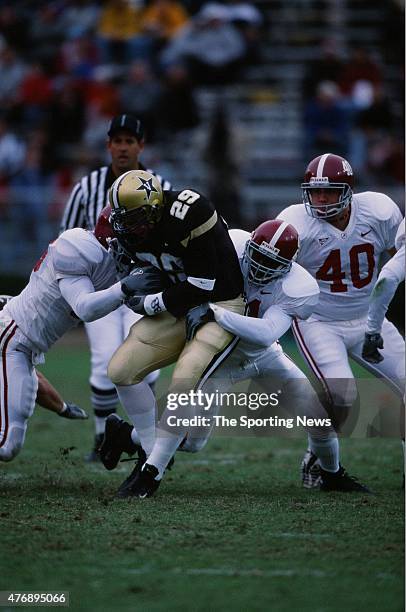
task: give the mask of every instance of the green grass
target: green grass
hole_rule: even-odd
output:
[[[13,463],[0,465],[0,590],[69,590],[71,610],[210,611],[361,611],[403,610],[403,495],[401,491],[401,446],[395,439],[342,440],[343,462],[376,492],[375,496],[328,494],[300,489],[298,478],[298,466],[305,442],[278,438],[214,438],[202,453],[194,455],[178,454],[174,469],[168,475],[154,498],[137,502],[113,499],[115,490],[133,466],[126,462],[113,472],[83,463],[83,456],[89,448],[93,433],[91,422],[70,422],[38,408],[30,423],[25,447]],[[44,371],[66,396],[88,408],[88,356],[82,347],[60,345],[49,353]]]

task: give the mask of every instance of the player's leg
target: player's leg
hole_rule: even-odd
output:
[[[163,313],[154,317],[144,317],[133,325],[128,336],[112,357],[108,369],[108,374],[111,380],[116,386],[120,400],[135,428],[142,446],[147,454],[151,451],[155,438],[156,401],[150,386],[143,379],[150,373],[175,361],[183,349],[185,341],[185,321],[177,319],[168,313]]]
[[[132,325],[142,318],[138,313],[134,313],[129,307],[123,306],[120,310],[122,314],[123,336],[123,341],[126,339],[131,329]],[[145,376],[145,380],[150,386],[153,392],[155,389],[155,385],[158,379],[160,374],[160,370],[156,370]]]
[[[1,358],[0,385],[1,392],[0,397],[0,461],[11,461],[20,451],[24,443],[28,420],[34,409],[38,383],[36,372],[31,360],[31,355],[28,351],[23,351],[15,337],[18,332],[13,321],[3,331],[0,335],[0,354]]]
[[[295,319],[292,326],[295,339],[300,350],[309,367],[321,385],[326,398],[325,406],[333,420],[334,426],[340,428],[347,418],[351,408],[357,398],[357,386],[348,359],[345,332],[340,328],[339,324],[316,321],[299,321]],[[337,472],[330,472],[321,468],[321,488],[325,490],[335,490],[369,492],[368,489],[349,476],[341,465]],[[313,458],[317,455],[310,448],[305,455],[302,464],[302,470],[318,468]]]
[[[95,427],[95,435],[94,448],[86,457],[88,461],[99,461],[99,456],[98,450],[103,439],[106,417],[116,412],[118,401],[116,389],[107,375],[107,367],[111,356],[120,345],[123,338],[120,313],[118,308],[117,310],[95,321],[85,324],[91,355],[91,372],[90,376],[91,402],[94,413]]]
[[[179,355],[170,386],[169,393],[173,394],[188,393],[192,390],[199,390],[208,379],[232,352],[238,342],[237,338],[213,322],[206,324],[199,329],[192,341],[188,342],[181,351],[176,354]],[[188,428],[184,425],[172,429],[166,426],[171,412],[167,407],[164,411],[157,429],[155,443],[146,463],[136,482],[130,484],[127,494],[141,497],[151,495],[157,487],[166,466],[185,437]],[[222,303],[221,306],[243,314],[245,307],[242,297]],[[185,332],[184,323],[182,319],[182,329],[183,345],[185,340]],[[163,365],[170,363],[166,361]]]

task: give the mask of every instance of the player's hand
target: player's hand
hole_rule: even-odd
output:
[[[123,292],[127,297],[153,294],[161,291],[167,287],[168,283],[166,278],[161,271],[151,265],[150,267],[144,268],[135,268],[129,275],[122,279],[121,284],[121,288]]]
[[[144,303],[146,296],[132,295],[131,295],[124,300],[124,304],[134,312],[138,314],[144,315],[145,314]]]
[[[72,403],[66,403],[65,407],[61,413],[57,413],[62,417],[75,420],[78,419],[87,419],[88,415],[83,409],[76,405]]]
[[[190,309],[186,315],[186,340],[191,341],[200,327],[207,323],[215,320],[213,312],[208,303],[206,303]]]
[[[379,333],[371,334],[365,333],[364,343],[362,349],[362,357],[368,362],[376,364],[381,362],[384,358],[378,350],[384,348],[383,338]]]

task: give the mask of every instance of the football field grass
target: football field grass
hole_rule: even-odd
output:
[[[0,590],[69,591],[71,610],[142,611],[264,611],[345,612],[403,610],[403,526],[402,455],[399,441],[391,439],[342,440],[343,463],[376,493],[372,496],[306,491],[300,487],[298,468],[306,440],[274,438],[248,438],[214,437],[200,454],[178,453],[173,471],[169,472],[154,498],[136,501],[114,499],[115,490],[134,465],[122,462],[114,472],[106,472],[101,466],[84,464],[83,458],[93,438],[92,422],[68,421],[38,407],[30,423],[25,447],[15,461],[0,466]],[[66,343],[52,349],[42,370],[66,397],[88,409],[88,355],[85,346]]]

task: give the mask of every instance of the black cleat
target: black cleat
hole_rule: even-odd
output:
[[[117,465],[123,452],[127,452],[130,456],[137,450],[137,446],[132,442],[131,435],[133,427],[127,423],[116,414],[112,414],[107,417],[105,427],[105,433],[99,451],[100,459],[107,470],[113,470]]]
[[[121,498],[126,498],[130,497],[143,499],[152,496],[158,488],[160,484],[161,480],[156,480],[156,476],[159,474],[158,469],[154,466],[147,463],[140,470],[137,465],[133,472],[120,488],[118,492],[117,496]],[[126,487],[123,486],[126,482]]]
[[[99,462],[100,460],[100,454],[99,450],[101,445],[103,441],[104,434],[97,434],[95,437],[93,449],[85,456],[85,461],[89,463],[95,462]]]
[[[321,468],[320,463],[316,455],[308,448],[302,460],[301,465],[301,473],[302,483],[303,487],[308,489],[315,488],[319,488],[321,480]]]
[[[349,475],[341,465],[338,471],[334,473],[326,471],[320,468],[321,475],[320,490],[325,491],[359,492],[368,494],[372,493],[367,487],[363,485],[355,478]]]
[[[116,497],[124,498],[130,496],[126,493],[138,475],[146,461],[147,458],[145,453],[141,446],[137,446],[137,457],[135,460],[136,463],[134,468],[127,478],[122,482],[118,489]],[[127,460],[121,460],[124,461],[129,461]]]

